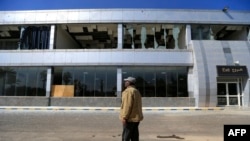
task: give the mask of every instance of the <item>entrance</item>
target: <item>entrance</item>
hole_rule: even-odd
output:
[[[241,83],[241,79],[236,79],[238,80],[223,82],[218,82],[217,85],[217,94],[218,106],[241,106],[242,104],[242,94]]]

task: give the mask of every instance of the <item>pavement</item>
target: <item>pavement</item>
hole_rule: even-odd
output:
[[[119,107],[0,107],[0,141],[121,141],[122,126],[118,118],[119,112]],[[140,141],[223,141],[224,129],[224,125],[231,124],[237,124],[250,125],[250,108],[226,108],[214,107],[206,108],[184,107],[177,108],[175,107],[143,107],[144,119],[140,124],[139,128],[140,132]]]

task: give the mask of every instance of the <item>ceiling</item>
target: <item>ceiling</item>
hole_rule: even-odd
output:
[[[62,24],[61,27],[68,32],[77,43],[83,48],[116,48],[118,40],[117,35],[117,31],[118,29],[117,24]],[[141,35],[142,27],[146,28],[147,39],[145,45],[148,49],[149,48],[154,46],[154,40],[155,38],[160,46],[165,44],[164,35],[164,31],[166,34],[166,40],[167,44],[172,44],[173,40],[172,30],[174,26],[178,26],[181,30],[184,25],[162,24],[124,24],[123,37],[124,44],[124,48],[131,48],[132,40],[134,41],[135,48],[141,48]],[[242,30],[245,28],[242,26],[235,26],[227,25],[229,26],[221,25],[202,25],[203,30],[208,30],[211,28],[213,33],[216,37],[217,40],[221,40],[233,33],[233,32]],[[20,40],[20,25],[5,25],[0,27],[0,41],[7,39],[15,39]],[[192,25],[192,31],[194,27],[195,28],[201,27],[201,25]],[[131,28],[133,32],[133,37],[132,39],[131,32]],[[34,26],[39,26],[37,25],[31,25]]]
[[[0,26],[0,39],[12,39],[15,38],[13,39],[18,38],[20,37],[20,31],[18,26]]]
[[[62,25],[62,28],[68,32],[81,46],[83,48],[116,48],[117,44],[117,24],[64,24],[66,25]],[[156,39],[160,46],[162,43],[164,46],[164,30],[166,30],[167,34],[166,38],[168,43],[169,42],[173,39],[172,36],[172,29],[175,25],[153,24],[124,24],[123,36],[124,42],[124,48],[131,48],[132,40],[134,41],[135,48],[141,48],[141,33],[142,27],[146,27],[147,40],[145,44],[146,47],[153,47],[154,45],[154,37],[156,37]],[[132,29],[133,33],[133,39],[130,32],[128,31]],[[179,25],[180,29],[183,27]]]
[[[64,24],[66,25],[61,25],[63,29],[67,31],[80,45],[83,48],[116,48],[117,44],[117,24]]]

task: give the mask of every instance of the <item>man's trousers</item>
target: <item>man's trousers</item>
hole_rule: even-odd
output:
[[[122,141],[139,141],[139,132],[138,125],[139,127],[139,122],[126,122],[126,125],[124,125],[123,130],[122,137]]]

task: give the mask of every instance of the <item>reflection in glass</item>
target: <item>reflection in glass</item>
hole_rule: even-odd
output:
[[[73,76],[74,72],[71,70],[73,69],[67,68],[64,70],[63,69],[63,74],[62,78],[64,86],[65,85],[72,85],[73,84],[73,80],[74,74]]]
[[[89,73],[85,71],[83,72],[82,73],[83,77],[83,81],[82,88],[83,89],[82,92],[82,96],[85,96],[86,94],[87,87],[86,82],[86,77],[89,77],[87,76]]]
[[[132,43],[131,48],[134,49],[134,36],[133,32],[134,32],[133,28],[129,28],[131,29],[128,29],[128,33],[130,34],[131,38],[131,45]]]
[[[6,96],[15,96],[15,92],[16,80],[16,72],[13,68],[13,71],[11,68],[9,71],[8,69],[5,75],[5,85],[4,92]]]
[[[172,49],[176,48],[181,49],[186,49],[186,47],[182,45],[178,46],[179,41],[185,40],[185,36],[178,36],[182,33],[186,31],[185,30],[184,25],[164,24],[160,24],[155,23],[157,24],[124,24],[123,49],[146,49],[150,48],[151,49]]]
[[[229,104],[232,105],[238,105],[238,97],[229,97]]]
[[[116,97],[117,73],[117,67],[54,67],[53,70],[53,85],[74,85],[74,96],[79,97]],[[144,97],[188,97],[187,88],[187,67],[125,67],[121,69],[123,70],[122,77],[134,76],[137,80],[136,86]],[[0,91],[2,96],[45,96],[46,86],[47,68],[43,67],[0,67]]]
[[[218,97],[218,105],[227,105],[226,97]]]
[[[1,95],[6,96],[45,96],[46,86],[45,88],[47,72],[46,68],[40,67],[2,67],[0,72],[0,87]]]
[[[109,97],[116,96],[116,68],[114,67],[55,67],[54,82],[58,85],[66,85],[64,84],[70,85],[74,85],[74,96],[77,97],[83,97],[81,96],[88,97]],[[63,75],[61,75],[61,79],[59,74],[67,74],[66,77]],[[58,81],[63,80],[60,82]],[[60,73],[63,72],[65,73]]]
[[[229,83],[228,86],[228,91],[229,95],[237,95],[237,84],[235,83]]]
[[[246,32],[248,28],[248,27],[243,26],[241,25],[237,26],[229,25],[210,25],[198,24],[193,24],[191,28],[191,39],[194,40],[232,40],[234,41],[239,40],[244,41],[246,40],[247,33]],[[246,35],[246,36],[242,37],[241,35],[243,34]],[[248,37],[250,35],[249,33]],[[233,35],[235,36],[230,36]]]
[[[224,83],[217,83],[217,95],[226,95],[226,84]]]
[[[177,83],[178,89],[177,87],[178,92],[177,93],[177,97],[186,97],[187,95],[187,91],[186,93],[187,89],[187,75],[183,74],[179,74],[178,77]]]
[[[241,104],[242,100],[241,98],[242,98],[241,88],[240,87],[241,87],[241,83],[233,82],[223,82],[225,83],[220,82],[222,83],[217,83],[217,87],[218,103],[220,105],[237,105]],[[222,100],[220,99],[225,98],[226,102],[221,102]],[[239,86],[239,90],[238,89]]]
[[[136,78],[136,86],[140,91],[142,96],[145,97],[188,97],[187,88],[187,68],[185,67],[156,67],[152,68],[148,67],[124,67],[123,70],[123,79],[129,76],[132,76]],[[123,90],[124,88],[124,81],[123,83]]]

